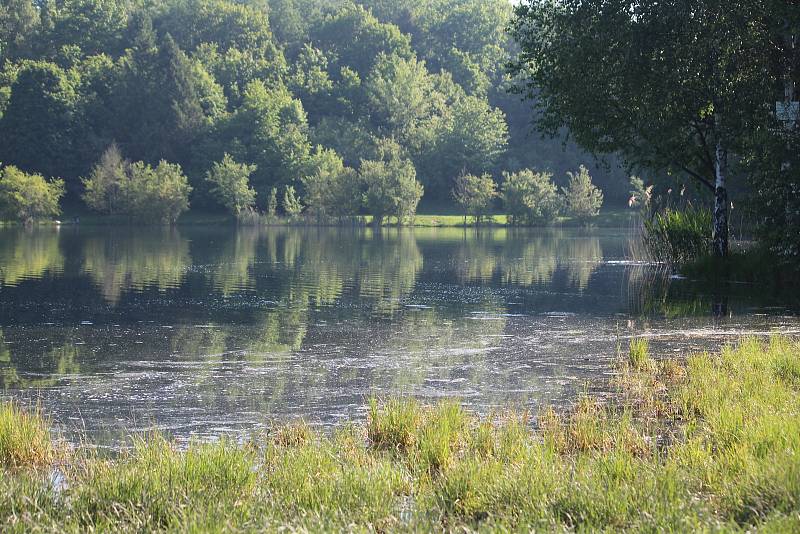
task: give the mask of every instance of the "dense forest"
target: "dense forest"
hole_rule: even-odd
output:
[[[528,169],[552,173],[556,185],[568,182],[567,172],[586,164],[609,201],[621,204],[628,197],[624,171],[597,162],[574,145],[532,133],[532,107],[508,91],[511,82],[505,68],[515,53],[515,45],[506,32],[514,7],[505,0],[252,0],[241,2],[222,0],[4,0],[0,13],[0,161],[21,171],[64,180],[64,205],[81,210],[85,180],[102,158],[122,161],[141,162],[138,173],[163,180],[174,168],[156,167],[162,160],[179,167],[188,179],[192,208],[215,210],[223,203],[208,174],[224,160],[248,177],[258,210],[268,210],[275,194],[305,197],[309,183],[304,177],[335,172],[347,181],[348,171],[368,162],[366,171],[393,167],[420,182],[412,197],[424,190],[423,205],[437,210],[452,205],[452,190],[460,174],[489,175],[502,184],[503,173]]]

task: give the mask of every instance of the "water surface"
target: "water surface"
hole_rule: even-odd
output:
[[[501,406],[535,407],[569,402],[588,383],[597,385],[612,372],[616,349],[634,335],[650,336],[655,352],[667,357],[685,350],[714,348],[743,334],[800,333],[795,305],[751,287],[711,286],[661,275],[656,267],[627,261],[632,237],[627,229],[561,230],[366,229],[189,227],[174,229],[127,229],[72,226],[58,229],[0,229],[0,383],[4,396],[38,401],[64,429],[84,429],[95,442],[111,443],[129,432],[156,427],[182,438],[238,433],[269,425],[272,420],[301,416],[326,425],[363,417],[364,399],[372,394],[412,394],[426,399],[456,397],[482,413]]]

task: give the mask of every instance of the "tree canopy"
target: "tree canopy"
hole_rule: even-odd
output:
[[[81,178],[89,176],[105,151],[114,144],[122,158],[156,168],[162,159],[180,166],[192,189],[192,205],[218,207],[207,172],[227,154],[236,163],[255,167],[247,185],[256,192],[256,208],[266,209],[274,187],[281,193],[291,185],[302,198],[311,175],[356,179],[361,160],[379,162],[382,139],[393,139],[433,203],[452,203],[451,190],[462,171],[478,176],[530,168],[551,172],[564,182],[565,171],[589,163],[597,182],[623,203],[626,185],[615,188],[612,177],[572,144],[560,149],[557,141],[532,139],[527,134],[533,114],[505,92],[510,80],[503,68],[517,50],[505,31],[513,12],[507,0],[322,0],[158,0],[150,3],[127,0],[72,0],[68,2],[9,0],[0,7],[0,161],[26,172],[64,179],[68,202],[79,202],[84,192]],[[320,171],[319,156],[333,151],[344,167]]]
[[[619,0],[528,0],[517,7],[512,32],[522,50],[512,69],[519,82],[518,88],[535,104],[540,130],[555,136],[565,127],[580,145],[595,153],[619,154],[629,166],[688,175],[715,197],[714,220],[715,250],[723,256],[727,251],[728,186],[731,178],[741,179],[735,169],[730,169],[734,155],[746,151],[747,134],[769,126],[784,74],[780,66],[790,12],[797,20],[797,9],[780,0],[697,1]]]

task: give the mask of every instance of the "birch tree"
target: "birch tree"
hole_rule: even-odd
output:
[[[538,129],[556,136],[565,125],[578,143],[596,154],[619,154],[629,167],[657,169],[692,177],[713,199],[713,254],[724,257],[728,252],[729,183],[742,177],[731,168],[746,132],[762,128],[772,120],[779,75],[774,66],[781,47],[781,13],[790,3],[772,0],[526,0],[517,6],[512,32],[522,51],[511,69],[519,81],[517,89],[531,100],[538,113]]]

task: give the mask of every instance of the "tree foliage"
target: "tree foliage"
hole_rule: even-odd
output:
[[[398,0],[266,0],[241,2],[230,0],[156,0],[148,3],[125,0],[7,0],[0,7],[0,160],[25,171],[63,177],[70,205],[84,196],[82,177],[90,176],[105,150],[114,143],[126,157],[153,167],[163,160],[179,165],[192,187],[194,207],[219,209],[221,191],[206,179],[209,170],[226,156],[257,166],[249,179],[259,209],[265,209],[272,188],[294,187],[299,197],[308,197],[305,182],[320,171],[319,154],[332,149],[342,158],[347,189],[360,192],[364,185],[357,173],[361,160],[376,161],[380,139],[394,138],[433,203],[450,202],[455,177],[463,170],[476,176],[533,166],[560,172],[584,160],[573,146],[562,152],[551,143],[526,137],[532,114],[504,92],[509,82],[502,69],[516,50],[504,30],[513,12],[507,0]],[[356,212],[352,205],[339,203],[342,212]]]
[[[496,185],[490,174],[486,174],[479,176],[463,173],[456,178],[452,193],[454,199],[456,203],[464,211],[465,222],[468,215],[472,216],[476,222],[480,223],[489,211],[493,200],[498,196]]]
[[[146,223],[156,222],[174,224],[179,216],[189,208],[189,195],[192,189],[179,164],[172,164],[162,160],[154,167],[140,161],[132,163],[123,159],[116,145],[112,145],[103,155],[92,171],[89,177],[83,180],[85,189],[84,200],[90,207],[99,212],[115,215],[121,215]]]
[[[127,199],[130,163],[124,159],[117,145],[113,143],[103,154],[88,178],[83,179],[84,190],[83,199],[89,207],[98,212],[111,215],[125,213],[129,208],[129,199]]]
[[[580,166],[578,172],[568,172],[569,180],[567,187],[562,188],[566,212],[571,216],[584,223],[588,222],[599,214],[600,209],[603,203],[603,193],[592,182],[588,169],[584,166]]]
[[[505,173],[502,188],[502,196],[510,223],[516,225],[548,224],[553,222],[558,215],[561,207],[561,203],[556,185],[552,181],[552,174],[544,172],[538,173],[530,169],[525,169],[514,173]]]
[[[211,192],[229,212],[238,216],[244,211],[251,210],[255,204],[256,191],[249,186],[249,178],[256,170],[258,166],[237,163],[227,152],[221,161],[214,164],[207,174],[206,180],[213,185]]]
[[[412,162],[402,155],[400,146],[394,140],[386,139],[379,142],[377,159],[371,160],[362,160],[360,168],[360,176],[364,183],[365,190],[364,199],[366,209],[373,217],[373,224],[380,225],[385,217],[392,216],[397,219],[398,224],[407,224],[415,215],[417,206],[423,194],[423,186],[416,179],[416,171]]]
[[[293,186],[285,186],[282,204],[283,210],[286,215],[291,218],[299,216],[303,210],[303,206]]]
[[[304,176],[302,181],[305,191],[305,202],[308,212],[322,222],[328,218],[342,218],[357,215],[361,205],[362,196],[360,180],[355,170],[344,165],[342,159],[332,150],[318,147],[314,155],[314,170],[312,174]]]
[[[0,216],[13,221],[23,222],[27,224],[39,219],[51,218],[60,215],[59,201],[64,193],[64,182],[59,179],[49,181],[39,174],[28,174],[13,166],[6,166],[0,170]]]
[[[544,132],[557,136],[565,125],[578,143],[594,153],[619,154],[630,167],[654,169],[689,176],[703,186],[714,199],[715,248],[722,254],[727,251],[727,228],[728,186],[741,180],[741,174],[729,168],[729,155],[742,150],[743,132],[754,131],[768,124],[784,72],[778,66],[786,53],[784,46],[785,25],[797,20],[797,10],[781,0],[762,0],[661,2],[657,0],[529,0],[517,6],[512,32],[522,51],[511,72],[519,79],[518,88],[532,101],[539,115],[538,125]]]

